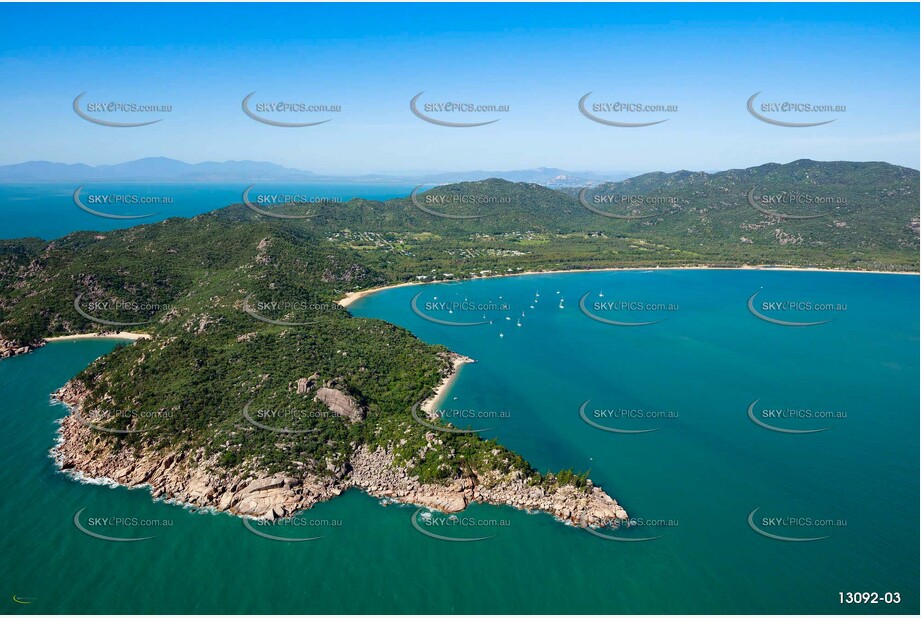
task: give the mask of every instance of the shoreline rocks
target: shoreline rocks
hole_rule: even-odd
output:
[[[523,510],[545,512],[563,521],[580,526],[602,527],[627,519],[626,511],[599,487],[590,486],[584,491],[569,485],[549,488],[530,484],[518,475],[486,478],[468,477],[458,478],[444,484],[422,483],[405,469],[395,465],[392,453],[382,448],[372,451],[364,444],[351,455],[345,475],[261,473],[257,471],[228,473],[219,470],[216,456],[207,459],[202,448],[194,451],[159,452],[147,445],[114,449],[109,438],[80,421],[78,415],[88,389],[83,384],[71,381],[52,395],[71,409],[71,413],[60,420],[59,439],[52,452],[60,470],[82,477],[106,480],[129,487],[149,487],[152,496],[195,507],[208,508],[243,516],[273,519],[289,517],[316,504],[336,497],[353,487],[375,497],[451,513],[462,511],[472,502],[504,505]]]
[[[23,345],[9,340],[0,339],[0,358],[9,358],[15,356],[26,354],[42,346],[46,343],[43,341],[36,343]]]
[[[69,340],[75,340],[99,338],[103,339],[108,338],[123,339],[131,341],[150,338],[150,334],[133,332],[108,330],[106,331],[72,334],[49,337],[27,344],[19,344],[9,340],[0,339],[0,359],[29,353],[44,346],[49,342]]]

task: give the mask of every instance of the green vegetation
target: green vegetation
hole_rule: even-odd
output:
[[[350,291],[411,280],[435,280],[546,269],[759,264],[918,271],[918,172],[888,164],[798,162],[719,173],[652,174],[591,189],[583,197],[595,204],[595,196],[630,197],[613,206],[600,201],[599,210],[652,217],[634,220],[614,219],[593,213],[579,202],[578,191],[560,192],[536,185],[493,180],[440,187],[416,197],[426,208],[453,215],[490,215],[475,219],[441,218],[420,210],[408,199],[311,206],[317,217],[303,220],[269,219],[238,204],[191,219],[177,219],[106,233],[79,232],[51,242],[32,239],[0,242],[0,338],[27,345],[53,335],[123,329],[99,324],[83,314],[151,333],[154,338],[119,348],[94,363],[78,377],[91,388],[87,407],[110,412],[99,423],[113,428],[150,430],[108,438],[117,443],[172,449],[203,448],[225,468],[250,467],[268,471],[335,470],[361,445],[386,445],[424,481],[439,481],[488,472],[519,473],[534,484],[586,486],[586,476],[569,470],[541,476],[519,456],[476,435],[443,433],[435,441],[409,416],[412,405],[428,396],[450,364],[446,349],[421,342],[405,330],[380,321],[354,318],[334,302]],[[784,202],[768,208],[788,214],[824,214],[808,221],[765,216],[748,203],[747,194],[753,187],[758,195],[808,195],[834,198],[831,206]],[[312,399],[323,384],[349,395],[366,413],[365,420],[352,424]],[[268,425],[298,433],[268,432],[245,420],[246,405]],[[297,382],[311,378],[311,392],[297,394]]]
[[[358,254],[334,246],[309,231],[262,219],[239,206],[187,220],[178,219],[106,234],[77,233],[49,244],[27,241],[4,245],[2,336],[28,342],[56,334],[120,329],[91,321],[75,311],[74,300],[82,294],[80,307],[91,316],[115,322],[145,322],[129,328],[149,332],[155,337],[119,348],[93,363],[77,377],[90,387],[85,409],[102,411],[88,420],[107,428],[141,430],[137,433],[101,435],[119,445],[143,445],[165,450],[205,448],[226,469],[242,466],[267,472],[308,470],[322,474],[343,465],[358,445],[387,446],[424,481],[439,481],[492,470],[517,471],[540,478],[519,456],[476,436],[445,433],[419,458],[428,430],[411,419],[409,409],[432,392],[450,363],[448,349],[423,343],[407,331],[382,321],[353,318],[334,302],[346,289],[370,287],[389,281],[384,275],[363,265]],[[349,423],[312,398],[317,388],[325,384],[349,395],[367,412],[364,422]],[[299,433],[268,432],[247,421],[242,411],[249,403],[250,416],[269,426]],[[313,389],[305,395],[296,394],[297,380],[315,376]],[[243,310],[246,298],[252,311],[267,319],[304,325],[281,325],[262,322]]]

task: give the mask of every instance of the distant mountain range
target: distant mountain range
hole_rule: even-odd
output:
[[[636,174],[625,172],[616,172],[604,174],[591,172],[571,172],[555,168],[542,168],[507,171],[481,171],[411,174],[373,174],[349,176],[320,175],[309,171],[290,168],[267,162],[247,161],[207,162],[192,164],[164,157],[151,157],[113,165],[90,166],[85,164],[70,164],[36,161],[0,166],[0,183],[59,182],[226,182],[249,181],[348,182],[450,183],[498,178],[514,182],[528,182],[551,187],[579,187],[626,179]]]

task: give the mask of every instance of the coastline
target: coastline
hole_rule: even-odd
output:
[[[450,388],[456,380],[463,365],[477,362],[473,359],[456,353],[451,359],[452,365],[449,371],[435,389],[432,395],[421,403],[420,409],[427,414],[431,414],[441,402],[447,394]]]
[[[58,336],[45,338],[43,342],[48,343],[62,341],[90,339],[116,339],[136,341],[142,339],[148,339],[152,336],[146,333],[122,331],[110,333],[89,333]]]
[[[117,449],[79,416],[88,390],[82,383],[72,380],[52,394],[52,399],[62,404],[69,413],[60,419],[55,445],[50,452],[58,470],[78,482],[132,488],[147,488],[154,500],[161,499],[173,504],[224,512],[243,517],[271,520],[291,517],[320,503],[333,499],[350,489],[358,489],[378,499],[450,513],[463,512],[472,502],[506,506],[529,512],[542,512],[570,525],[594,528],[614,526],[629,519],[626,510],[600,487],[588,481],[585,489],[562,485],[545,489],[533,487],[525,477],[492,471],[478,477],[459,476],[443,484],[422,482],[406,468],[397,464],[391,447],[372,450],[364,444],[349,457],[350,472],[338,471],[332,475],[321,475],[304,469],[300,474],[271,473],[257,467],[223,472],[218,470],[217,455],[207,456],[203,448],[164,452],[144,446]],[[429,445],[440,438],[433,433],[427,437]],[[453,367],[465,361],[454,357]]]
[[[410,286],[429,285],[441,283],[457,283],[476,280],[521,276],[600,272],[664,271],[707,270],[738,271],[748,271],[752,270],[763,271],[798,272],[856,273],[891,275],[920,276],[919,272],[888,271],[845,269],[830,269],[810,267],[764,266],[750,265],[744,265],[733,267],[720,267],[716,266],[622,267],[571,269],[515,272],[473,277],[466,279],[457,279],[441,281],[414,281],[382,286],[349,292],[342,298],[335,302],[346,309],[355,302],[367,296],[386,290]]]
[[[81,408],[84,391],[70,382],[54,395],[72,412],[61,420],[60,438],[52,452],[59,469],[84,482],[95,482],[132,487],[148,486],[154,499],[162,498],[180,504],[223,511],[239,516],[272,519],[288,517],[354,488],[381,499],[453,513],[461,511],[474,502],[509,506],[531,512],[544,512],[561,521],[578,526],[603,527],[629,518],[626,511],[601,488],[589,483],[588,494],[567,486],[535,493],[525,478],[485,477],[472,482],[462,476],[445,485],[422,483],[394,462],[393,452],[388,449],[370,450],[363,447],[351,456],[352,475],[327,477],[306,471],[290,476],[252,469],[245,473],[215,473],[211,468],[216,462],[205,457],[203,452],[162,454],[144,449],[120,452],[110,447],[73,412]],[[730,267],[695,266],[668,268],[618,268],[529,271],[493,275],[470,279],[595,272],[674,270],[748,270],[842,272],[877,272],[807,268],[761,267],[754,266]],[[475,360],[452,352],[439,384],[420,406],[426,413],[432,413],[449,392],[462,366]],[[99,338],[135,340],[149,338],[150,334],[121,331],[114,333],[91,333],[47,338],[47,342]],[[366,296],[391,288],[442,283],[415,281],[351,292],[338,302],[345,307]],[[88,454],[85,449],[87,444],[95,445]],[[428,440],[438,440],[434,432]],[[879,272],[883,274],[918,274]]]
[[[151,338],[150,334],[145,333],[122,331],[116,332],[90,333],[57,336],[44,338],[34,343],[23,345],[16,344],[11,341],[0,339],[0,359],[4,359],[29,353],[50,343],[65,341],[92,339],[110,339],[134,341]]]
[[[336,301],[336,303],[345,308],[346,308],[358,300],[372,294],[385,290],[409,286],[430,284],[439,282],[425,282],[418,281],[414,282],[407,282],[365,289],[347,293],[343,298]]]

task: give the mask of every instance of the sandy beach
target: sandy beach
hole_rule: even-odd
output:
[[[388,289],[418,285],[424,285],[433,282],[416,281],[377,287],[348,293],[341,299],[336,302],[343,307],[347,307],[363,297]]]
[[[773,271],[857,273],[918,276],[919,272],[904,272],[865,270],[831,269],[773,266],[744,265],[737,267],[696,266],[668,267],[618,267],[595,269],[579,269],[536,271],[528,271],[498,274],[467,279],[460,279],[441,281],[416,281],[376,287],[347,293],[343,298],[337,301],[339,305],[346,308],[358,300],[381,291],[396,288],[420,285],[428,285],[437,283],[458,282],[480,279],[536,275],[600,272],[639,271],[695,270],[750,270]]]
[[[146,333],[129,332],[123,331],[108,333],[95,333],[77,334],[45,338],[44,341],[48,343],[60,341],[91,339],[114,339],[129,340],[133,341],[141,339],[146,339],[152,337]]]
[[[465,364],[476,362],[472,359],[458,354],[452,360],[453,367],[450,374],[437,386],[433,394],[420,405],[420,409],[427,414],[433,412],[442,401],[459,374],[460,368]]]

